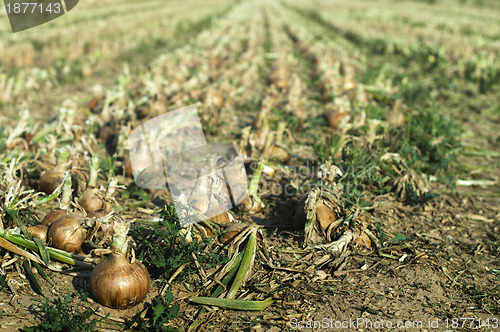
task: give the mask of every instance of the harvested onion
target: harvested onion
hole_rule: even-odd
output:
[[[47,227],[49,226],[55,221],[62,216],[67,214],[68,212],[67,210],[59,209],[55,209],[47,213],[47,214],[42,221],[41,224],[46,226]]]
[[[242,231],[248,227],[249,227],[249,224],[245,223],[233,223],[231,224],[225,228],[225,232],[221,235],[220,235],[218,239],[221,244],[227,245],[233,242],[237,235],[241,233]]]
[[[270,156],[272,159],[276,159],[282,163],[284,164],[288,164],[290,162],[291,158],[290,153],[283,147],[279,145],[274,145],[271,149],[271,156]]]
[[[52,194],[56,188],[60,185],[63,180],[64,176],[64,169],[56,168],[55,169],[45,172],[42,174],[39,180],[39,191],[46,193],[48,195]]]
[[[67,160],[70,154],[69,149],[63,149],[58,152],[57,162],[55,168],[51,170],[44,172],[40,177],[38,187],[39,185],[39,190],[49,195],[53,193],[55,189],[59,187],[63,181],[65,177],[65,172],[69,164]],[[76,189],[76,181],[73,181],[73,189]]]
[[[80,206],[87,212],[90,212],[98,210],[102,208],[103,206],[103,201],[101,197],[99,195],[99,189],[95,188],[91,188],[89,187],[85,192],[81,198],[80,197],[79,202]]]
[[[33,238],[37,238],[41,240],[42,242],[46,242],[47,234],[48,227],[44,225],[34,225],[36,226],[31,226],[27,228],[27,229],[29,233]]]
[[[81,218],[74,214],[67,214],[59,218],[50,225],[47,234],[48,244],[56,248],[75,253],[80,253],[82,244],[85,241],[87,233],[86,229],[82,226]]]
[[[215,216],[210,219],[220,226],[227,226],[232,223],[235,219],[234,215],[229,211],[227,211],[223,213]]]
[[[126,257],[128,245],[127,235],[129,228],[129,223],[120,219],[114,223],[114,233],[111,248],[114,251],[109,255],[94,268],[90,277],[90,289],[93,296],[99,303],[108,307],[118,309],[126,309],[136,305],[143,301],[146,296],[150,286],[151,280],[148,272],[142,263],[134,259],[131,261]]]
[[[134,263],[129,262],[127,258],[121,253],[117,252],[113,252],[97,265],[93,270],[90,277],[90,289],[95,299],[101,304],[114,309],[126,309],[134,306],[143,301],[147,294],[151,283],[149,273],[142,263],[136,260]]]
[[[90,174],[87,189],[79,200],[80,206],[88,213],[97,210],[101,209],[103,206],[103,201],[99,193],[100,191],[96,188],[97,180],[99,169],[99,160],[97,154],[92,157],[90,168]]]
[[[49,212],[44,218],[41,223],[42,225],[49,226],[59,218],[64,215],[68,214],[69,204],[71,200],[73,190],[72,187],[72,181],[70,176],[67,172],[63,180],[62,193],[62,197],[60,203],[60,207]]]
[[[324,114],[329,127],[335,130],[341,129],[350,118],[349,114],[344,112],[345,111],[336,111],[338,112]]]

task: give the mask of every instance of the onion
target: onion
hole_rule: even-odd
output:
[[[74,214],[67,214],[60,217],[50,225],[47,235],[49,245],[59,249],[74,253],[80,253],[82,244],[86,238],[87,232],[81,222],[81,218]]]
[[[53,193],[56,188],[63,182],[65,176],[65,172],[69,165],[69,163],[67,160],[70,154],[70,148],[62,148],[58,153],[57,160],[55,168],[49,171],[44,172],[40,177],[39,182],[39,190],[49,195]],[[77,181],[72,181],[72,187],[75,191],[77,188]]]
[[[221,94],[217,92],[213,91],[212,91],[208,93],[206,99],[205,97],[205,102],[206,102],[210,105],[220,108],[224,105],[224,100]]]
[[[98,194],[100,190],[96,188],[88,188],[82,196],[79,201],[80,206],[88,213],[94,211],[98,210],[102,208],[104,203],[102,199]]]
[[[227,211],[223,213],[215,216],[210,219],[220,226],[227,226],[232,223],[235,219],[234,215],[229,211]]]
[[[143,301],[147,294],[151,283],[149,273],[142,263],[133,259],[131,263],[126,256],[128,245],[128,240],[127,235],[130,225],[127,221],[121,219],[115,220],[114,227],[114,233],[111,248],[114,251],[109,255],[94,268],[90,277],[90,287],[93,297],[101,304],[111,308],[122,309],[126,309],[136,305]]]
[[[39,191],[46,193],[48,195],[52,194],[57,187],[61,184],[64,178],[64,170],[59,170],[55,169],[50,171],[44,172],[41,176],[39,180]]]
[[[102,208],[104,203],[102,198],[98,195],[100,191],[96,188],[99,169],[99,160],[97,155],[94,155],[91,160],[90,166],[89,179],[88,186],[86,190],[79,200],[80,206],[88,213]]]
[[[263,202],[262,201],[259,196],[255,195],[247,195],[247,196],[240,204],[241,209],[243,212],[256,213],[261,212],[264,206]]]
[[[277,145],[274,145],[271,150],[271,156],[269,156],[273,159],[276,159],[282,163],[284,164],[288,164],[290,162],[291,158],[290,154],[286,149],[281,146]]]
[[[42,225],[49,226],[56,220],[62,216],[68,214],[69,204],[71,200],[73,191],[72,187],[72,183],[71,176],[66,173],[64,180],[63,178],[64,183],[62,187],[62,193],[60,203],[60,207],[51,211],[46,215],[42,221]]]
[[[232,223],[225,229],[225,233],[219,236],[219,242],[225,245],[230,244],[235,238],[238,234],[249,226],[249,224],[245,223]]]
[[[55,221],[62,216],[67,214],[68,212],[67,210],[61,209],[55,209],[51,211],[44,217],[44,218],[41,223],[42,225],[49,226]]]
[[[135,306],[144,300],[150,287],[151,280],[148,272],[142,263],[136,260],[134,263],[130,263],[122,253],[114,252],[109,255],[94,268],[90,277],[90,289],[93,296],[99,303],[105,306],[116,309],[126,309]]]
[[[323,230],[326,230],[331,223],[338,219],[334,211],[326,205],[325,204],[324,202],[320,200],[316,204],[316,218],[320,225]]]
[[[324,114],[327,121],[329,127],[335,130],[341,129],[345,122],[349,121],[350,117],[348,116],[350,115],[343,111],[338,111],[336,112]]]
[[[371,247],[372,243],[370,238],[366,232],[362,231],[361,233],[355,236],[353,241],[355,245],[355,246],[359,246],[369,248]]]
[[[27,229],[29,233],[33,238],[37,238],[41,240],[42,242],[46,242],[47,234],[48,227],[45,225],[37,225],[35,226],[31,226],[27,228]]]

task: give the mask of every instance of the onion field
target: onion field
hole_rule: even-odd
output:
[[[54,21],[17,33],[11,31],[6,5],[0,9],[0,327],[7,331],[273,331],[330,329],[349,330],[496,330],[500,322],[500,60],[500,3],[495,0],[187,0],[180,2],[165,0],[87,0]],[[167,189],[146,188],[134,152],[141,147],[132,138],[135,129],[159,122],[164,114],[194,104],[208,145],[224,144],[230,147],[226,155],[211,154],[211,168],[231,160],[242,160],[241,173],[224,172],[224,184],[213,174],[197,178],[195,190],[180,189],[169,182]],[[178,137],[165,139],[164,151],[183,151],[194,138],[197,128],[181,126]],[[170,181],[188,171],[181,162],[171,167],[165,162],[162,174]],[[236,206],[208,215],[226,199]],[[201,222],[184,224],[188,207]],[[176,117],[167,126],[178,126]],[[242,186],[244,195],[235,199]]]

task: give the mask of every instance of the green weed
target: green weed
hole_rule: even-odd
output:
[[[174,299],[172,294],[170,291],[166,293],[165,298],[158,296],[152,299],[152,303],[145,309],[145,313],[139,311],[130,319],[125,319],[125,327],[130,330],[142,332],[175,332],[176,330],[166,326],[169,321],[177,317],[180,306],[170,304]]]
[[[210,250],[206,250],[211,239],[205,238],[199,242],[194,241],[188,242],[185,237],[180,231],[182,228],[173,205],[167,205],[162,212],[160,221],[152,227],[140,225],[134,227],[131,231],[131,235],[135,238],[138,245],[136,250],[138,257],[146,266],[153,277],[166,281],[182,265],[187,264],[179,275],[178,280],[194,274],[199,270],[196,266],[194,253],[198,262],[204,269],[227,263],[227,257],[215,253]]]
[[[451,119],[443,115],[435,105],[433,108],[418,110],[410,116],[408,123],[404,128],[389,128],[384,138],[380,143],[389,148],[390,152],[399,153],[407,162],[410,167],[418,171],[433,174],[437,174],[447,170],[457,159],[462,147],[461,140],[462,129],[458,124]]]
[[[36,326],[30,327],[24,326],[22,330],[26,332],[61,331],[96,331],[97,327],[101,327],[101,324],[104,318],[92,318],[93,314],[92,309],[79,308],[79,306],[71,301],[73,295],[69,292],[63,299],[58,298],[52,303],[45,298],[41,301],[37,300],[40,304],[39,306],[41,318],[41,323]]]
[[[342,187],[343,193],[343,197],[352,205],[358,205],[363,206],[367,204],[363,200],[366,190],[381,195],[390,192],[391,188],[387,185],[393,175],[390,169],[379,159],[384,151],[366,146],[359,146],[348,143],[342,150],[341,156],[335,158],[335,155],[343,144],[343,138],[336,134],[327,140],[325,144],[315,145],[315,151],[321,164],[328,160],[332,161],[334,165],[338,166],[342,172],[342,176],[338,180],[338,184]]]

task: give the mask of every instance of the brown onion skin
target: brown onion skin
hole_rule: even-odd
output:
[[[101,209],[103,206],[103,200],[96,194],[100,192],[99,191],[98,189],[89,187],[84,193],[79,201],[80,206],[88,213],[94,211]]]
[[[82,253],[81,246],[85,239],[87,234],[87,232],[80,223],[81,218],[74,214],[68,214],[59,218],[50,225],[47,234],[47,242],[49,245],[59,249],[74,253]]]
[[[225,233],[221,234],[218,239],[221,244],[227,245],[233,242],[233,241],[239,233],[249,226],[247,223],[233,223],[231,224],[225,228]]]
[[[67,214],[68,212],[67,210],[59,209],[54,209],[47,214],[42,221],[42,225],[49,226],[56,220],[60,217]]]
[[[63,182],[65,170],[59,170],[61,169],[56,166],[55,170],[51,170],[43,173],[40,178],[38,183],[39,191],[46,193],[48,195],[52,194],[57,187]],[[78,190],[78,183],[77,179],[72,176],[72,188],[74,191]]]
[[[230,212],[224,212],[224,213],[217,215],[211,218],[211,220],[221,226],[228,226],[234,219],[230,214]]]
[[[365,248],[370,248],[372,244],[370,237],[363,231],[363,232],[354,238],[353,242],[356,246],[367,247]]]
[[[316,202],[316,217],[321,226],[323,230],[327,229],[329,225],[338,219],[335,213],[329,208],[321,201]]]
[[[48,195],[52,194],[55,189],[61,184],[64,178],[64,171],[54,170],[50,171],[48,171],[42,174],[39,180],[39,191],[46,193]]]
[[[329,127],[335,130],[339,129],[341,125],[341,121],[346,117],[349,115],[348,114],[342,111],[336,111],[338,112],[329,113],[325,115],[327,122]]]
[[[291,157],[287,150],[280,146],[275,145],[275,146],[272,147],[271,152],[271,158],[273,158],[279,160],[280,162],[284,164],[288,164],[290,162],[291,158]]]
[[[41,240],[41,241],[45,243],[47,238],[47,234],[48,228],[46,225],[38,225],[34,226],[31,226],[27,228],[27,229],[29,233],[33,238],[37,238]]]
[[[147,270],[142,263],[136,260],[134,263],[130,263],[124,255],[117,252],[112,253],[97,265],[93,270],[90,277],[90,290],[95,300],[99,303],[110,308],[117,309],[126,309],[135,306],[144,300],[148,292],[151,282],[149,274]]]

